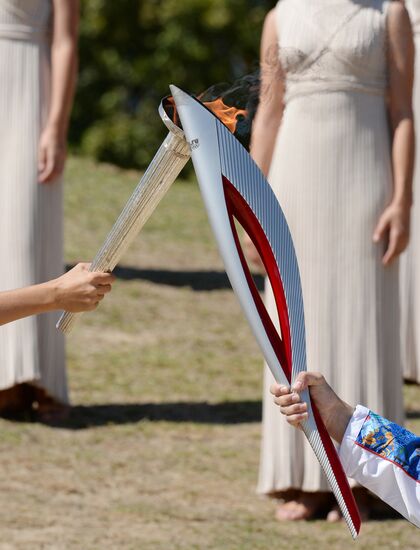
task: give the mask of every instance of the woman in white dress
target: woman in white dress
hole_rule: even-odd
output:
[[[77,0],[0,0],[0,259],[0,290],[31,285],[59,276],[63,270],[62,237],[62,185],[61,178],[65,157],[67,128],[75,84],[78,10]],[[0,328],[0,411],[30,409],[35,401],[41,409],[58,407],[68,403],[63,337],[55,329],[57,314],[49,313],[38,318],[30,317]]]
[[[295,245],[301,273],[305,311],[308,370],[320,370],[347,402],[367,402],[381,414],[403,422],[399,337],[398,271],[396,259],[408,242],[414,138],[411,104],[413,47],[408,15],[402,3],[379,0],[282,0],[266,18],[261,45],[262,83],[261,99],[254,125],[251,149],[255,160],[267,175],[287,218]],[[269,394],[272,377],[266,368],[264,388],[263,434],[258,492],[284,498],[277,510],[279,520],[297,520],[311,517],[327,504],[329,488],[311,449],[302,436],[281,420]],[[266,303],[271,315],[277,318],[272,292],[266,289]],[[330,520],[340,519],[334,509],[329,515]]]
[[[404,378],[408,381],[420,384],[420,0],[405,0],[413,28],[416,54],[415,59],[415,79],[413,97],[413,103],[416,126],[416,161],[413,185],[413,192],[414,196],[410,246],[401,258],[401,272],[400,276],[401,296],[401,333],[402,361]]]

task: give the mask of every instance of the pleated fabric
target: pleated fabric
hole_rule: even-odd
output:
[[[412,210],[411,232],[410,243],[408,248],[401,258],[400,286],[401,290],[401,338],[403,373],[404,378],[420,384],[420,206],[419,202],[420,198],[420,0],[410,0],[406,2],[409,12],[413,27],[416,53],[415,64],[415,79],[413,97],[413,104],[416,128],[416,163],[413,182],[414,202]]]
[[[385,97],[387,84],[386,43],[386,14],[388,3],[378,0],[354,2],[350,0],[281,0],[276,7],[280,59],[286,75],[286,104],[275,147],[269,179],[287,218],[296,249],[301,276],[305,313],[308,370],[322,372],[338,394],[351,404],[365,404],[389,418],[403,422],[399,329],[398,265],[384,269],[381,263],[384,247],[373,244],[372,237],[375,226],[392,193],[391,149]],[[303,434],[287,425],[272,400],[268,389],[274,379],[266,366],[264,375],[263,430],[258,492],[270,494],[293,488],[309,491],[328,491],[328,484]],[[266,306],[276,321],[276,310],[271,288],[266,288]]]
[[[63,272],[62,181],[57,181],[51,184],[39,184],[37,176],[38,150],[39,137],[47,117],[50,91],[50,44],[49,31],[51,15],[51,0],[0,0],[0,260],[0,290],[6,290],[42,282],[59,276]],[[12,387],[17,383],[30,382],[39,385],[57,400],[64,403],[68,402],[63,337],[54,327],[58,317],[55,313],[24,319],[0,328],[0,390]]]

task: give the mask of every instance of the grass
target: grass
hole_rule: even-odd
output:
[[[255,496],[259,451],[261,402],[261,356],[225,278],[196,185],[181,180],[175,184],[121,263],[114,292],[95,313],[84,315],[67,341],[69,376],[74,411],[67,426],[56,428],[23,422],[0,421],[2,469],[0,486],[1,528],[0,549],[134,549],[204,549],[237,550],[349,548],[352,544],[345,526],[316,521],[303,524],[279,525],[273,520],[274,502]],[[139,178],[139,174],[73,157],[69,162],[66,180],[66,258],[70,264],[93,256]],[[367,523],[356,546],[361,549],[376,547],[414,549],[420,546],[419,532],[403,520],[392,520]],[[420,433],[420,389],[406,387],[406,403],[410,413],[409,427]]]

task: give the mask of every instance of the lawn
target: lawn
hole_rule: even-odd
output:
[[[73,412],[66,424],[58,428],[30,422],[0,421],[2,469],[0,488],[1,528],[0,549],[108,550],[191,549],[247,550],[290,549],[340,550],[353,546],[346,527],[318,521],[300,524],[278,524],[273,520],[274,502],[255,496],[260,434],[262,358],[225,277],[195,183],[181,180],[174,185],[120,265],[115,290],[96,312],[84,315],[68,339],[67,350]],[[66,259],[68,263],[91,259],[136,184],[140,174],[72,157],[68,164],[66,179]],[[355,548],[420,548],[420,532],[401,519],[367,522]],[[406,406],[410,412],[408,426],[420,433],[420,390],[413,387],[406,388]]]

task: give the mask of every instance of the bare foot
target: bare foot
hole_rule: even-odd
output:
[[[335,504],[328,513],[326,519],[328,522],[335,523],[342,521],[343,517],[340,509],[338,505],[339,504]]]
[[[276,511],[276,519],[280,521],[299,521],[313,519],[327,504],[329,500],[329,494],[320,492],[312,493],[302,492],[297,498],[279,505]]]

